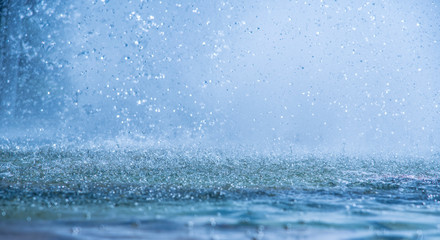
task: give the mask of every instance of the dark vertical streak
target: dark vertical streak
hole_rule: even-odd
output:
[[[7,63],[8,53],[7,55],[8,47],[7,49],[8,24],[7,26],[9,15],[9,0],[5,0],[0,3],[0,35],[1,39],[0,42],[0,78],[0,116],[2,116],[4,109],[4,100],[6,87]]]

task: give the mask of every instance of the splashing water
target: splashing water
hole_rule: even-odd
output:
[[[239,3],[224,1],[78,1],[6,1],[0,2],[0,238],[13,239],[284,239],[440,239],[439,153],[440,141],[439,83],[440,32],[436,24],[440,18],[438,2],[425,0],[415,3],[392,1],[357,2],[353,1],[246,1]]]
[[[138,150],[116,147],[112,152],[106,148],[84,149],[68,149],[48,147],[29,150],[4,149],[1,153],[2,163],[0,170],[1,181],[0,208],[2,216],[0,223],[0,233],[6,236],[19,236],[23,239],[31,238],[26,234],[38,234],[46,238],[89,238],[93,239],[120,238],[167,238],[171,239],[190,238],[200,239],[213,238],[256,238],[283,239],[287,237],[304,238],[355,239],[380,237],[384,239],[400,238],[417,239],[421,237],[434,239],[440,236],[439,225],[440,216],[439,173],[438,159],[407,159],[391,157],[353,159],[341,156],[271,155],[251,154],[237,150],[230,151],[182,149],[168,148]],[[24,227],[16,223],[20,220],[30,221]]]
[[[80,142],[96,138],[109,139],[119,135],[166,141],[177,144],[194,140],[214,146],[221,142],[259,146],[280,146],[313,151],[368,153],[375,152],[414,153],[439,152],[439,84],[437,80],[440,31],[434,26],[438,18],[437,4],[426,1],[416,4],[384,1],[361,3],[347,1],[307,3],[280,0],[269,3],[261,2],[160,2],[133,1],[125,4],[115,1],[81,1],[73,3],[37,1],[32,3],[6,1],[2,5],[2,75],[1,100],[2,130],[7,139],[30,138]]]

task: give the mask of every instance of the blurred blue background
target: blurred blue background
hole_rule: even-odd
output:
[[[210,146],[234,145],[284,149],[284,151],[303,151],[357,154],[368,153],[431,154],[440,151],[440,60],[439,1],[286,1],[282,0],[230,2],[226,1],[58,1],[1,1],[0,137],[2,142],[82,142],[123,138],[141,142],[176,144],[199,144]]]

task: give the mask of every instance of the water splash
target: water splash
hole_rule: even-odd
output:
[[[285,154],[273,155],[250,153],[236,151],[200,150],[193,148],[161,148],[140,150],[115,147],[111,152],[108,147],[92,149],[53,147],[46,147],[38,149],[0,149],[0,235],[29,239],[36,236],[76,239],[86,238],[101,239],[112,238],[121,239],[150,236],[154,238],[178,239],[192,237],[199,239],[216,237],[233,239],[252,238],[282,239],[287,237],[312,239],[319,238],[324,234],[330,239],[389,238],[419,238],[437,239],[439,235],[439,172],[438,158],[356,158]]]
[[[384,1],[360,3],[352,1],[316,2],[281,1],[267,2],[262,1],[241,3],[223,1],[212,3],[197,1],[182,3],[174,1],[160,2],[134,1],[123,3],[115,1],[82,1],[67,3],[62,1],[2,2],[2,56],[1,107],[3,142],[19,139],[58,142],[79,142],[123,136],[150,142],[164,141],[177,144],[192,142],[214,146],[224,143],[299,150],[358,153],[363,152],[427,153],[439,151],[439,83],[437,73],[440,69],[438,62],[440,34],[435,24],[439,17],[436,2],[424,1],[416,4]]]
[[[68,239],[148,238],[257,239],[315,238],[338,239],[439,239],[439,154],[440,140],[439,107],[440,33],[437,27],[440,12],[437,2],[424,0],[414,3],[394,1],[359,2],[355,1],[245,1],[240,3],[224,1],[111,1],[107,0],[49,1],[20,1],[0,0],[0,237],[26,239],[45,238]]]

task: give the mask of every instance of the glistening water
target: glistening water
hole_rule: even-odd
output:
[[[435,239],[440,237],[440,179],[438,159],[387,157],[348,158],[343,156],[285,155],[272,155],[250,154],[238,150],[225,151],[170,148],[150,149],[105,148],[85,149],[45,147],[47,148],[26,150],[3,149],[1,173],[2,178],[0,200],[2,217],[0,233],[7,239],[276,239]]]
[[[286,1],[154,1],[136,0],[20,1],[0,0],[0,239],[440,239],[440,55],[439,1]]]

